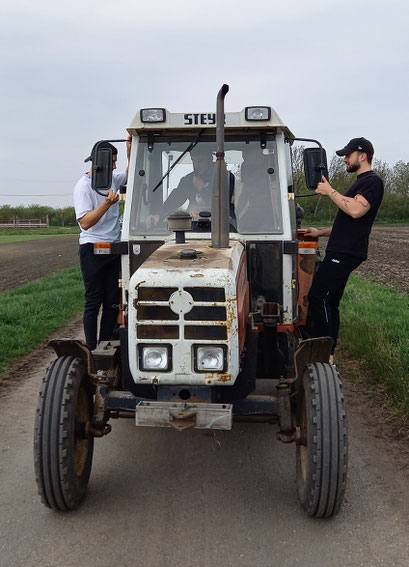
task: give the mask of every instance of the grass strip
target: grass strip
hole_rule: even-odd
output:
[[[60,271],[50,276],[37,280],[13,290],[0,293],[0,372],[4,370],[9,364],[32,350],[52,333],[82,311],[84,302],[83,295],[83,283],[79,267],[71,267]]]
[[[343,345],[350,354],[360,362],[366,375],[373,385],[379,387],[385,394],[387,403],[392,406],[399,412],[409,416],[409,297],[398,292],[391,288],[386,288],[370,282],[357,275],[352,275],[349,280],[341,305],[341,338]]]
[[[41,228],[25,229],[0,229],[0,235],[32,235],[39,234],[43,235],[64,234],[79,234],[80,231],[78,226],[73,227],[64,227],[66,228],[58,227]]]
[[[14,243],[35,240],[47,239],[52,237],[59,236],[53,234],[45,235],[38,234],[34,235],[0,235],[0,244]]]
[[[0,230],[0,244],[26,241],[31,240],[36,240],[48,238],[55,236],[71,234],[79,234],[79,230],[78,227],[74,227],[65,229],[61,228],[37,229],[18,230],[8,229]]]

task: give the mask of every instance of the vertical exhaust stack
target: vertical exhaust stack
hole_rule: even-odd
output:
[[[229,85],[223,84],[217,96],[216,119],[216,169],[213,188],[212,209],[212,248],[229,248],[229,203],[228,180],[225,161],[224,144],[224,123],[225,119],[224,112],[224,99],[229,89]]]

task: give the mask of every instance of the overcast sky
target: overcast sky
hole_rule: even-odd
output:
[[[296,136],[316,138],[324,145],[329,158],[352,137],[365,136],[374,143],[376,158],[393,165],[400,160],[408,162],[409,90],[409,5],[407,0],[205,0],[140,1],[130,0],[33,0],[3,0],[0,9],[0,88],[1,162],[0,205],[39,204],[60,207],[72,205],[72,188],[88,166],[82,162],[98,139],[122,137],[139,107],[165,106],[171,112],[214,112],[217,92],[224,82],[231,87],[225,101],[225,111],[238,111],[249,105],[271,105]]]

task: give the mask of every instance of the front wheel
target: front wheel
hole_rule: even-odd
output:
[[[87,430],[92,418],[92,394],[84,363],[81,359],[71,356],[63,356],[55,360],[49,368],[43,381],[36,413],[34,443],[34,454],[36,481],[42,501],[46,506],[57,511],[64,511],[76,508],[83,499],[86,493],[91,470],[94,440]]]
[[[345,403],[340,376],[332,365],[324,363],[314,363],[307,366],[303,376],[303,386],[297,413],[297,425],[299,429],[299,438],[297,442],[296,459],[297,481],[298,496],[307,514],[317,517],[331,517],[338,513],[344,499],[347,470],[347,421]]]

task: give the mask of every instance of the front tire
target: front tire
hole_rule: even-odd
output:
[[[348,451],[347,442],[347,420],[345,403],[340,376],[332,364],[314,363],[307,366],[303,376],[303,386],[297,413],[297,425],[299,429],[299,438],[297,442],[296,459],[297,481],[298,496],[307,514],[317,517],[330,517],[336,515],[339,511],[343,502],[346,484]]]
[[[36,480],[39,494],[43,503],[48,507],[58,511],[66,511],[78,507],[86,494],[92,463],[94,439],[87,431],[92,418],[93,401],[91,388],[84,363],[81,359],[71,356],[63,356],[54,361],[47,371],[41,390],[36,413],[34,441],[34,459]]]

